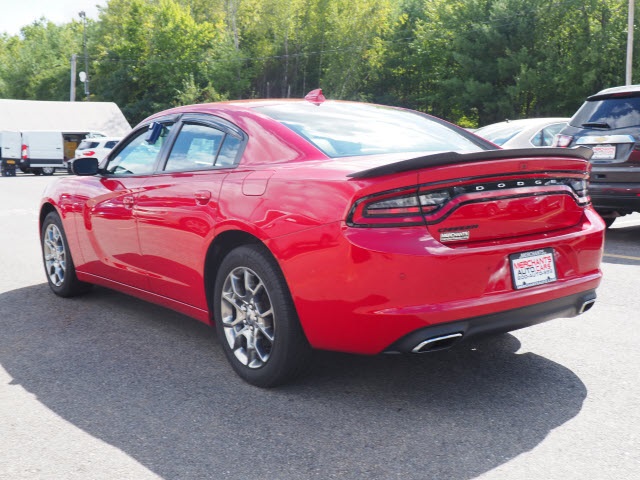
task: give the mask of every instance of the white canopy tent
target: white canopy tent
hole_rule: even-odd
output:
[[[63,133],[77,133],[98,132],[108,136],[121,137],[127,134],[132,128],[117,105],[111,102],[73,102],[0,99],[0,130],[22,131],[37,130],[46,130],[59,131]]]

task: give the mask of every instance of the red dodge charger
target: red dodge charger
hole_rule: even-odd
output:
[[[370,104],[328,101],[317,91],[303,100],[238,101],[179,107],[153,115],[137,126],[101,163],[89,158],[74,161],[73,175],[51,183],[44,195],[39,212],[43,257],[48,283],[55,294],[66,297],[86,292],[95,283],[177,310],[217,328],[223,349],[235,371],[248,382],[263,387],[285,383],[303,370],[314,348],[366,354],[434,351],[480,335],[503,333],[554,318],[575,316],[591,308],[600,279],[604,224],[589,204],[588,183],[590,150],[584,148],[503,150],[454,125],[418,112]]]

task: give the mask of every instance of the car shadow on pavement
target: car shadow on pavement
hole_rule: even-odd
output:
[[[282,479],[337,478],[470,479],[490,470],[537,446],[549,433],[580,413],[587,392],[585,386],[571,370],[533,353],[517,353],[521,343],[509,334],[446,351],[419,356],[387,356],[367,357],[319,351],[307,375],[292,385],[266,391],[247,385],[234,374],[216,340],[213,329],[174,312],[101,288],[75,300],[56,298],[44,283],[0,294],[0,363],[13,379],[11,385],[20,385],[50,410],[83,431],[124,451],[150,470],[167,479]]]
[[[616,228],[615,223],[613,228],[606,230],[606,241],[605,252],[603,258],[603,262],[612,264],[631,265],[640,265],[640,250],[637,245],[640,245],[640,225],[621,226]]]

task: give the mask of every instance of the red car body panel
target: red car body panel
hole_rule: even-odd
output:
[[[542,156],[430,167],[371,178],[348,178],[350,174],[406,158],[406,153],[332,159],[284,125],[251,109],[271,102],[239,102],[175,108],[150,119],[195,112],[216,115],[240,127],[248,137],[241,163],[236,168],[113,178],[102,176],[65,178],[49,186],[42,201],[43,209],[54,208],[62,218],[78,279],[113,288],[179,311],[211,324],[210,293],[206,284],[206,258],[213,242],[227,232],[243,232],[262,242],[273,254],[284,274],[307,339],[316,348],[375,355],[408,333],[429,326],[524,307],[595,289],[600,282],[604,224],[590,206],[579,205],[568,185],[480,192],[459,196],[438,212],[425,216],[426,225],[363,227],[348,221],[357,203],[381,192],[394,192],[414,185],[426,190],[481,182],[556,177],[587,178],[589,165],[585,159]],[[508,255],[552,247],[558,278],[555,282],[521,290],[513,289]],[[471,226],[471,238],[451,244],[438,241],[441,231],[455,231],[460,225]]]

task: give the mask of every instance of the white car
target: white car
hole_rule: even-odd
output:
[[[75,158],[90,157],[98,159],[100,161],[114,148],[121,139],[120,137],[92,137],[82,140],[75,151]]]
[[[480,128],[474,131],[475,134],[491,142],[504,148],[525,148],[551,146],[555,136],[561,129],[565,127],[570,119],[562,117],[556,117],[552,118],[538,118],[507,121],[491,124]]]

